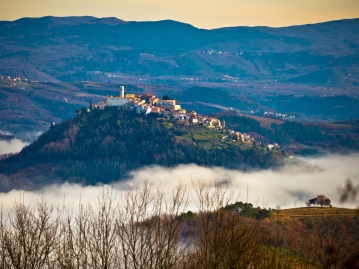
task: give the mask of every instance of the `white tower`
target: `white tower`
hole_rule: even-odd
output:
[[[120,97],[124,98],[124,86],[120,86]]]

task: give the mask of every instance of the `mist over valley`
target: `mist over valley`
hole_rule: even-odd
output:
[[[305,202],[319,194],[323,194],[330,198],[333,206],[340,207],[356,208],[359,200],[340,202],[339,188],[343,188],[349,177],[355,185],[359,185],[359,172],[356,166],[358,159],[358,153],[346,156],[333,155],[317,158],[302,158],[297,165],[289,164],[277,170],[269,169],[246,172],[231,170],[220,167],[202,167],[194,164],[177,166],[171,168],[156,166],[145,167],[131,172],[128,179],[107,185],[112,188],[116,195],[121,196],[129,186],[134,186],[147,181],[153,191],[164,185],[168,193],[172,193],[180,182],[186,185],[191,192],[190,197],[194,195],[192,187],[193,182],[200,181],[228,184],[229,191],[233,191],[239,195],[238,200],[249,202],[257,206],[275,208],[279,204],[281,208],[306,207]],[[80,201],[84,203],[93,203],[95,197],[100,194],[105,185],[101,184],[94,186],[84,186],[77,184],[66,183],[62,184],[45,184],[34,191],[28,191],[19,189],[1,193],[0,198],[5,209],[11,208],[15,199],[22,197],[27,204],[35,204],[42,196],[52,203],[60,204],[64,202],[76,204]],[[188,206],[188,210],[196,210],[193,203]]]

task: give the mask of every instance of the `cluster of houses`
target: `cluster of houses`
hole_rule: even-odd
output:
[[[174,119],[182,121],[188,120],[190,123],[197,124],[201,124],[211,128],[223,129],[221,121],[215,118],[206,117],[199,115],[193,110],[185,111],[180,105],[176,103],[176,100],[164,100],[157,98],[154,94],[148,93],[140,95],[132,94],[125,94],[124,90],[124,86],[120,86],[120,96],[106,96],[104,101],[92,105],[92,109],[97,109],[101,110],[108,109],[126,109],[131,110],[139,114],[155,114],[156,116],[160,116],[167,119]]]
[[[226,124],[224,120],[222,121],[216,118],[197,114],[196,111],[192,110],[187,111],[178,104],[177,105],[176,100],[169,99],[165,100],[157,98],[154,94],[148,93],[139,95],[130,93],[131,94],[125,94],[124,86],[120,86],[120,96],[106,96],[104,100],[92,105],[91,109],[107,110],[112,109],[130,110],[140,114],[142,113],[147,115],[149,114],[165,118],[168,120],[172,119],[182,121],[187,121],[192,124],[197,124],[210,129],[217,129],[226,133],[223,139],[228,138],[234,140],[242,141],[243,143],[251,145],[261,143],[255,141],[249,134],[237,132],[235,131],[226,129]],[[279,148],[278,144],[271,144],[267,147],[270,150]]]
[[[239,132],[236,132],[232,130],[228,130],[228,137],[233,138],[233,139],[242,141],[243,143],[250,144],[254,143],[254,138],[250,138],[252,137],[248,134],[243,134]]]
[[[251,145],[253,144],[259,146],[264,146],[260,141],[255,141],[255,139],[248,134],[244,133],[242,135],[242,133],[231,130],[227,130],[228,136],[230,138],[237,140],[242,141],[242,143]],[[279,143],[275,143],[266,145],[265,146],[268,150],[279,150],[280,148],[281,147],[277,144]]]
[[[24,81],[28,81],[28,79],[24,78],[26,79],[21,79],[20,77],[16,77],[12,78],[9,76],[0,76],[0,80],[6,80],[13,81],[17,81],[19,82],[23,80]]]
[[[267,112],[264,112],[264,117],[271,117],[284,118],[288,117],[289,118],[295,118],[295,116],[293,115],[289,115],[281,113],[269,112],[265,111]]]
[[[278,143],[274,143],[272,144],[268,144],[267,147],[269,150],[275,149],[279,150],[277,149],[280,149],[280,145],[279,147]]]

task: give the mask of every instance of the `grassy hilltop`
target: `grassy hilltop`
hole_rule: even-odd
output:
[[[272,211],[272,215],[273,219],[277,220],[278,219],[282,221],[293,219],[307,219],[312,218],[335,217],[353,217],[358,216],[359,211],[356,209],[345,208],[335,207],[299,207],[301,208],[296,208],[282,209],[278,211]]]

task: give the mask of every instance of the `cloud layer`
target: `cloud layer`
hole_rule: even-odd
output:
[[[222,168],[208,168],[195,165],[182,165],[172,168],[167,168],[156,166],[148,167],[132,172],[131,179],[125,182],[118,182],[113,185],[114,191],[120,197],[129,184],[142,183],[145,179],[155,188],[164,183],[169,192],[180,182],[187,184],[190,190],[189,197],[191,201],[194,196],[191,183],[199,180],[223,182],[229,183],[228,187],[236,193],[240,193],[240,200],[263,206],[274,208],[279,204],[282,208],[301,207],[305,206],[305,202],[319,194],[323,194],[331,199],[333,206],[353,208],[359,206],[359,199],[341,204],[339,200],[338,187],[343,186],[347,178],[351,179],[355,185],[359,185],[359,170],[358,166],[359,154],[345,156],[333,155],[315,159],[301,159],[305,165],[288,165],[280,170],[268,170],[254,171],[246,173]],[[19,199],[23,194],[25,203],[35,204],[42,194],[52,203],[60,204],[65,200],[76,205],[81,198],[81,202],[93,202],[102,189],[102,186],[83,186],[66,183],[62,185],[46,186],[39,190],[34,192],[18,190],[13,190],[7,193],[0,193],[0,201],[5,209],[12,207],[14,199]],[[193,202],[189,203],[189,209],[195,210]]]

